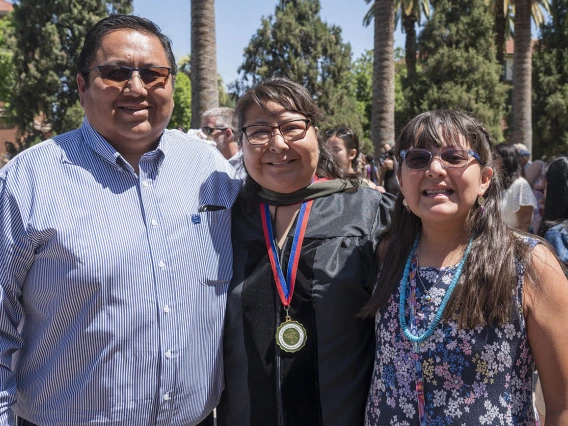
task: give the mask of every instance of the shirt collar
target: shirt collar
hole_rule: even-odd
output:
[[[81,130],[85,143],[97,154],[105,161],[109,163],[116,169],[123,169],[128,163],[120,153],[101,135],[92,127],[86,118],[84,118],[81,128]],[[160,163],[167,152],[167,140],[165,137],[165,130],[160,139],[159,144],[155,150],[148,152],[142,156],[146,159],[151,159]]]

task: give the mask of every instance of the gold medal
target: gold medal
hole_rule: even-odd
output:
[[[286,321],[280,324],[276,332],[276,341],[278,345],[283,351],[291,353],[297,352],[305,345],[307,338],[306,330],[299,322],[293,321],[288,316]]]

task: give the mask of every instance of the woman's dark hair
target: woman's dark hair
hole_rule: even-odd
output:
[[[359,140],[355,132],[354,132],[348,127],[340,127],[338,128],[328,129],[325,134],[326,141],[332,137],[337,137],[343,140],[345,147],[348,151],[355,149],[356,153],[355,157],[352,159],[351,164],[352,168],[355,170],[357,166],[359,153],[360,153],[360,145]]]
[[[97,50],[101,47],[102,39],[109,33],[120,30],[130,30],[154,36],[158,38],[164,49],[173,78],[177,75],[178,69],[171,45],[171,41],[167,36],[162,33],[160,28],[154,23],[148,19],[132,15],[125,15],[115,14],[99,20],[86,34],[83,46],[76,65],[78,73],[84,75],[88,73],[90,65],[95,59]],[[85,83],[88,84],[87,78]]]
[[[513,300],[511,296],[516,289],[517,281],[515,258],[521,261],[529,261],[530,252],[527,246],[509,230],[502,220],[499,199],[501,185],[498,173],[495,173],[484,196],[486,202],[483,209],[476,203],[471,207],[465,226],[467,233],[473,237],[473,244],[458,285],[452,295],[444,313],[445,321],[457,315],[459,327],[470,328],[485,324],[500,324],[508,321],[513,308]],[[405,167],[399,153],[412,147],[427,148],[446,146],[462,146],[464,138],[471,149],[477,152],[486,165],[481,167],[493,167],[491,138],[488,132],[476,119],[461,111],[442,109],[420,114],[409,122],[403,129],[396,144],[395,152],[401,168]],[[380,263],[385,266],[382,270],[373,297],[363,310],[362,315],[371,316],[387,305],[390,297],[395,294],[400,282],[407,257],[422,226],[420,218],[403,208],[403,196],[401,192],[397,197],[391,223],[383,235],[379,249]],[[527,276],[534,280],[532,269],[527,267]]]
[[[539,235],[543,236],[551,227],[564,222],[568,227],[568,156],[563,156],[556,159],[550,163],[546,170],[546,179],[547,183],[546,190],[546,196],[544,206],[544,210]]]
[[[245,124],[247,112],[256,104],[272,116],[272,111],[267,110],[265,103],[271,101],[280,105],[286,110],[298,113],[309,119],[317,134],[319,157],[316,173],[318,177],[349,179],[356,187],[359,182],[356,174],[351,174],[344,171],[325,144],[323,139],[316,129],[319,121],[323,118],[323,113],[312,98],[306,88],[299,84],[284,78],[270,78],[247,90],[238,100],[235,109],[238,122],[238,141],[241,146],[245,137],[242,130]],[[245,196],[254,194],[259,186],[250,176],[247,169],[247,176],[243,190]]]
[[[502,143],[495,146],[495,153],[501,158],[502,162],[500,169],[503,181],[503,189],[508,189],[515,180],[523,176],[523,171],[518,150],[511,144]]]

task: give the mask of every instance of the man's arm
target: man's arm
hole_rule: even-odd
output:
[[[14,424],[14,415],[11,408],[16,400],[16,386],[15,373],[12,369],[12,359],[15,352],[22,347],[23,341],[18,331],[18,327],[23,315],[23,311],[20,300],[22,285],[33,260],[33,248],[31,242],[27,240],[23,220],[16,200],[7,187],[5,175],[0,175],[0,182],[0,422],[1,426]]]

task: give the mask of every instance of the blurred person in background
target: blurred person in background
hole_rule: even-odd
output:
[[[531,223],[533,212],[537,207],[537,202],[530,186],[524,177],[517,149],[513,145],[501,143],[495,146],[496,161],[495,162],[503,182],[503,191],[501,195],[501,206],[503,218],[506,224],[512,227],[524,231],[528,233]]]
[[[217,107],[205,111],[202,116],[202,124],[201,131],[206,135],[208,139],[213,141],[216,147],[236,170],[239,176],[244,178],[246,174],[244,173],[242,159],[242,154],[237,141],[237,121],[234,113],[234,109],[227,107]]]
[[[356,134],[348,127],[341,127],[336,129],[330,129],[325,132],[326,139],[325,143],[340,165],[346,172],[351,174],[356,172],[357,168],[357,163],[359,155],[359,140]]]
[[[556,159],[550,163],[546,171],[546,194],[543,218],[539,234],[549,241],[564,264],[568,267],[568,156],[563,156]]]
[[[397,196],[399,192],[399,185],[397,175],[398,163],[396,159],[394,154],[394,150],[391,149],[385,153],[385,157],[381,163],[379,170],[379,179],[378,184],[384,187],[386,192],[390,193]]]

